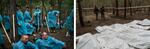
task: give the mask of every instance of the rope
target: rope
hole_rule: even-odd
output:
[[[148,6],[136,6],[130,7],[126,7],[126,9],[130,9],[143,8],[150,8],[150,5],[146,5]],[[117,7],[119,8],[111,7],[105,7],[105,9],[125,9],[125,7]],[[93,8],[81,8],[84,10],[93,10]],[[77,9],[78,11],[78,8]]]

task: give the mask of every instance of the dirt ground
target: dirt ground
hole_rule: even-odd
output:
[[[62,31],[59,32],[61,33],[51,33],[51,36],[55,37],[55,38],[60,40],[66,43],[66,45],[67,49],[74,49],[74,38],[72,37],[66,37],[66,31],[62,30]]]
[[[92,17],[95,19],[95,15],[92,16],[90,15],[91,17],[89,17],[90,18],[89,22],[86,22],[86,21],[88,21],[88,19],[84,19],[85,22],[84,23],[85,23],[85,26],[83,27],[80,25],[79,21],[77,20],[77,23],[76,26],[77,26],[77,31],[76,31],[77,33],[76,34],[78,36],[86,33],[93,33],[93,34],[97,32],[95,29],[97,26],[111,25],[116,23],[121,23],[121,24],[127,23],[133,21],[133,20],[143,20],[143,19],[150,19],[150,17],[148,15],[138,16],[135,17],[135,16],[128,16],[126,19],[120,18],[120,17],[112,17],[110,19],[102,20],[100,19],[96,21],[96,20],[92,20]],[[88,16],[85,16],[85,17],[88,17]],[[78,19],[78,18],[77,19]],[[91,20],[92,20],[92,21]]]
[[[66,37],[66,30],[65,29],[61,29],[60,32],[56,33],[48,33],[49,35],[55,38],[64,42],[65,42],[66,46],[66,49],[73,49],[74,47],[74,38],[70,36],[68,37]],[[5,40],[5,45],[7,49],[12,49],[12,48],[10,44],[6,38],[6,36],[4,36]],[[29,37],[32,38],[34,36]],[[1,46],[0,49],[2,49]],[[31,39],[30,38],[30,40],[31,40]]]

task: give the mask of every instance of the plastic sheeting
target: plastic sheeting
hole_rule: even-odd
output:
[[[108,26],[99,26],[95,28],[95,29],[99,32],[93,35],[89,33],[82,35],[77,37],[78,41],[77,45],[77,49],[146,49],[150,48],[150,31],[148,30],[149,28],[149,26],[142,26],[143,24],[146,25],[144,24],[148,25],[147,21],[148,22],[150,22],[150,20],[146,19],[145,19],[141,21],[140,20],[136,20],[126,24],[115,24]]]
[[[139,22],[139,24],[144,25],[150,25],[150,20],[146,19],[142,20],[144,21]]]

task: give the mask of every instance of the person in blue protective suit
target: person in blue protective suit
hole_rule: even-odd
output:
[[[20,9],[19,5],[17,8],[18,10],[16,14],[17,21],[18,29],[17,27],[18,31],[19,36],[20,35],[27,34],[31,35],[33,33],[34,29],[34,27],[28,23],[25,22],[25,19],[21,10]]]
[[[52,7],[50,7],[50,11],[49,9],[47,16],[48,25],[51,30],[51,32],[55,32],[55,30],[57,26],[57,18],[59,15],[59,11],[57,10],[52,10]]]
[[[4,25],[6,30],[9,31],[11,27],[10,18],[5,12],[4,18],[3,16]]]
[[[53,10],[53,14],[56,18],[55,22],[56,20],[56,28],[57,28],[61,27],[59,25],[60,21],[59,23],[60,19],[60,15],[59,17],[60,11],[56,10]]]
[[[3,33],[2,30],[2,28],[0,28],[0,46],[1,48],[0,49],[2,48],[3,49],[7,48],[4,46],[5,42],[4,41],[4,37],[2,33]]]
[[[60,12],[59,10],[53,10],[54,15],[57,19],[56,20],[56,31],[60,31],[59,30],[61,26],[60,21],[60,14],[59,16]]]
[[[26,11],[24,13],[24,19],[27,29],[28,34],[32,34],[33,31],[34,33],[34,29],[35,29],[32,24],[30,24],[32,19],[29,11],[29,7],[26,7]]]
[[[1,24],[3,19],[1,15],[0,14],[0,22]]]
[[[25,33],[29,35],[33,34],[33,33],[35,29],[35,27],[29,23],[25,23],[27,29],[27,33]]]
[[[50,36],[47,36],[49,35],[45,32],[43,32],[41,36],[41,39],[37,39],[35,43],[38,47],[40,49],[61,49],[65,48],[65,43],[54,38]]]
[[[27,35],[22,35],[20,40],[16,43],[13,45],[13,49],[38,49],[38,47],[36,45],[29,41],[29,36]]]
[[[26,34],[27,33],[27,29],[25,25],[24,18],[22,11],[21,12],[20,6],[17,6],[16,19],[17,17],[17,25],[18,33],[19,35]]]
[[[31,18],[32,19],[30,15],[29,8],[30,7],[26,7],[26,9],[24,13],[24,19],[26,23],[27,23],[31,22]]]
[[[6,47],[4,45],[5,42],[4,41],[3,33],[1,24],[3,19],[1,15],[0,16],[0,49],[6,49]]]
[[[69,35],[71,35],[72,37],[74,30],[74,22],[73,24],[74,20],[74,16],[73,18],[74,14],[72,13],[75,11],[72,10],[70,14],[67,18],[65,22],[64,23],[64,27],[66,27],[69,33]]]
[[[5,13],[3,17],[3,23],[6,30],[11,39],[13,39],[13,33],[10,31],[12,26],[10,19],[10,15],[9,17],[8,13]]]
[[[42,19],[41,14],[41,11],[39,7],[35,7],[37,8],[35,9],[33,15],[34,13],[33,17],[34,21],[33,22],[34,27],[36,27],[36,31],[39,31],[42,21],[41,23]]]

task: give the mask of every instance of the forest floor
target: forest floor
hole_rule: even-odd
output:
[[[141,16],[135,16],[137,17],[133,16],[128,17],[130,16],[128,16],[126,19],[118,17],[112,17],[108,19],[104,20],[98,19],[100,20],[92,20],[92,21],[90,20],[95,18],[95,15],[92,16],[91,15],[89,21],[90,19],[89,23],[87,19],[84,20],[88,22],[84,22],[85,26],[83,27],[80,25],[78,17],[77,20],[78,18],[76,26],[77,27],[76,32],[76,34],[77,36],[82,35],[86,33],[90,33],[95,34],[97,31],[94,29],[98,26],[110,25],[114,24],[119,23],[121,24],[128,23],[134,20],[141,20],[146,19],[150,19],[150,17],[147,15],[143,16],[145,15]]]
[[[74,38],[70,36],[66,36],[66,30],[65,29],[60,29],[60,31],[55,33],[48,33],[48,35],[54,37],[56,39],[60,40],[61,41],[65,42],[65,45],[66,45],[66,49],[74,49]],[[7,49],[12,49],[12,47],[8,41],[7,39],[6,36],[3,37],[5,38],[5,45]],[[32,41],[33,42],[33,36],[30,37],[30,41]],[[2,49],[1,46],[0,49]],[[18,38],[17,36],[16,38]],[[12,37],[11,38],[12,39]],[[38,34],[39,35],[39,34]],[[35,41],[34,41],[35,42]]]

